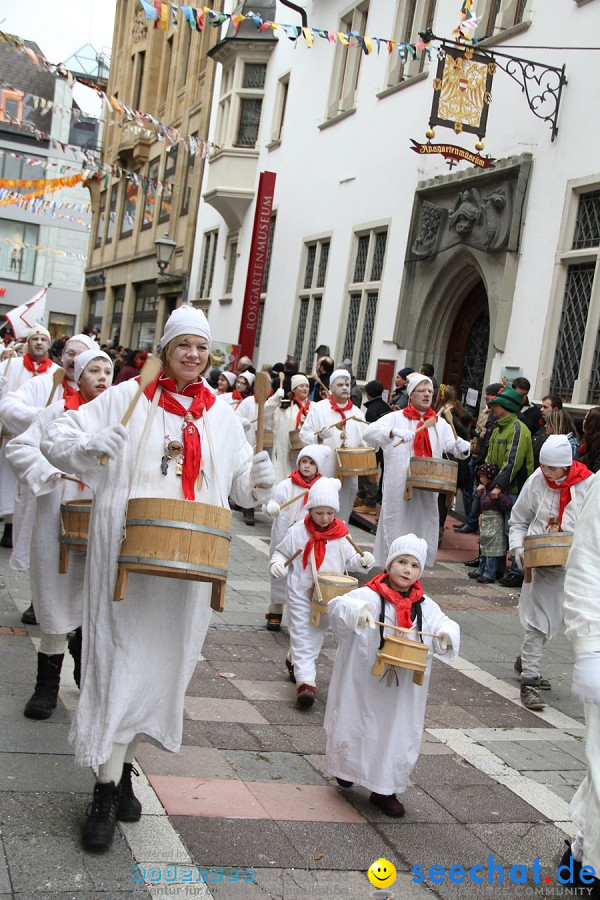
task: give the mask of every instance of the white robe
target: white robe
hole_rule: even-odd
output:
[[[272,520],[271,537],[269,551],[270,557],[284,538],[288,530],[295,522],[303,520],[307,513],[306,506],[301,498],[282,511],[280,516]],[[303,495],[303,489],[293,484],[289,477],[275,486],[272,497],[280,506],[295,496]],[[287,597],[287,576],[277,579],[271,578],[271,603],[285,604]]]
[[[373,792],[386,795],[404,791],[418,758],[422,738],[432,656],[430,651],[423,686],[413,684],[411,670],[396,667],[399,683],[388,686],[386,673],[383,678],[371,674],[380,642],[380,627],[360,629],[356,625],[361,611],[366,605],[376,621],[381,619],[381,596],[367,586],[331,600],[329,606],[329,621],[340,640],[330,683],[324,725],[327,733],[326,756],[328,770],[334,776],[361,785]],[[449,662],[458,656],[460,641],[459,625],[448,618],[433,600],[425,596],[422,602],[423,630],[438,634],[447,633],[453,644],[440,657]],[[385,601],[385,623],[397,625],[395,607]],[[431,649],[434,640],[424,635],[423,640]],[[390,629],[386,634],[398,634]]]
[[[258,404],[253,394],[242,400],[240,404],[235,409],[236,414],[241,418],[247,419],[251,424],[250,430],[245,431],[246,439],[254,450],[256,443],[256,433],[258,413]],[[276,403],[276,398],[269,396],[264,405],[264,433],[272,432],[273,413]],[[271,448],[268,446],[269,455],[271,456]]]
[[[81,475],[94,494],[84,591],[82,672],[81,696],[71,733],[79,765],[99,765],[109,758],[113,743],[129,744],[137,734],[146,734],[173,752],[180,749],[185,691],[199,657],[210,619],[210,584],[155,576],[129,575],[126,600],[112,602],[128,496],[184,499],[173,461],[163,477],[160,465],[164,450],[165,430],[172,440],[181,434],[182,418],[157,408],[140,459],[140,469],[134,485],[130,483],[151,404],[142,396],[127,426],[128,438],[120,455],[102,467],[97,456],[84,451],[90,437],[104,427],[120,422],[138,386],[129,380],[114,387],[75,412],[69,412],[48,426],[41,441],[41,450],[58,469]],[[245,508],[257,503],[250,484],[252,454],[237,418],[225,404],[216,402],[198,423],[202,445],[202,486],[196,489],[196,501],[226,507],[228,495]],[[192,398],[178,395],[181,405],[188,408]],[[208,423],[214,454],[206,435]]]
[[[541,632],[550,640],[558,631],[564,618],[564,583],[566,568],[561,566],[533,568],[531,583],[522,585],[518,608],[520,621],[525,630],[528,626]],[[550,518],[558,518],[560,491],[548,486],[541,469],[537,469],[526,481],[511,511],[509,541],[510,549],[523,547],[525,536],[545,534]],[[564,509],[562,521],[562,530],[572,534],[592,479],[588,478],[571,487],[571,499]]]
[[[274,445],[272,459],[275,470],[277,482],[282,481],[296,468],[298,450],[290,450],[289,432],[296,429],[296,422],[298,415],[299,407],[292,401],[290,405],[284,408],[279,405],[274,409],[273,418]]]
[[[319,627],[312,625],[310,621],[310,606],[314,583],[313,569],[310,563],[304,568],[302,560],[304,554],[300,554],[288,568],[287,584],[288,623],[290,638],[291,654],[297,685],[304,683],[315,685],[316,681],[316,661],[320,652],[328,624],[328,615],[321,615]],[[357,571],[366,571],[360,564],[361,555],[356,552],[346,537],[340,539],[330,540],[326,543],[325,556],[319,570],[320,574],[329,573],[343,574],[346,570]],[[304,549],[311,537],[303,521],[299,521],[289,528],[284,538],[273,554],[270,562],[284,562],[300,548]]]
[[[331,426],[341,421],[341,415],[332,408],[328,398],[311,404],[304,423],[300,430],[300,439],[304,446],[317,443],[322,443],[332,448],[333,452],[323,466],[322,474],[328,477],[334,477],[336,469],[336,456],[335,451],[342,443],[342,431],[338,428],[333,428],[331,436],[323,437],[317,437],[316,432],[326,426]],[[348,447],[359,447],[369,443],[364,438],[366,423],[362,411],[354,405],[350,410],[345,411],[346,419],[356,418],[361,421],[348,421],[346,427],[347,438],[346,443]],[[340,508],[338,518],[345,522],[349,520],[352,510],[353,503],[358,490],[358,477],[344,477],[339,496]]]
[[[384,463],[382,506],[377,528],[374,553],[378,565],[385,566],[388,551],[393,540],[402,535],[412,533],[426,541],[428,546],[426,565],[433,566],[437,552],[439,532],[438,493],[414,489],[411,500],[404,500],[404,494],[410,460],[415,451],[413,441],[395,446],[399,438],[389,436],[392,429],[397,428],[415,432],[419,424],[418,420],[407,419],[400,410],[387,414],[368,426],[363,436],[365,443],[383,449]],[[433,457],[441,458],[444,453],[454,453],[455,439],[450,426],[444,419],[438,419],[436,425],[428,429]]]
[[[33,605],[42,632],[48,634],[66,634],[82,625],[83,588],[85,565],[85,553],[69,553],[67,574],[58,574],[59,557],[60,507],[63,501],[89,499],[93,496],[90,490],[68,480],[59,480],[60,473],[42,454],[39,448],[41,437],[47,425],[64,414],[64,402],[60,400],[40,412],[30,427],[9,442],[7,448],[7,460],[20,480],[26,482],[33,497],[35,527],[31,544],[30,582]]]

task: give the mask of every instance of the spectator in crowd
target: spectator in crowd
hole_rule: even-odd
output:
[[[544,425],[544,419],[541,408],[529,400],[528,394],[531,388],[530,382],[525,377],[519,377],[513,380],[512,385],[513,389],[519,392],[523,398],[521,410],[518,415],[520,420],[526,424],[532,435],[536,433],[538,429]]]
[[[256,371],[254,367],[250,358],[246,356],[242,356],[238,363],[237,370],[238,374],[242,374],[243,372],[248,371],[254,375]]]
[[[595,406],[588,411],[583,421],[583,439],[578,449],[577,460],[583,463],[594,473],[600,471],[600,406]]]
[[[541,407],[541,411],[544,421],[540,428],[532,435],[532,439],[534,468],[539,468],[539,453],[542,446],[548,435],[545,427],[546,421],[552,411],[562,409],[562,399],[556,395],[547,395],[542,398]]]
[[[330,377],[334,370],[335,366],[333,358],[326,356],[321,358],[317,361],[316,372],[318,379],[311,376],[309,380],[311,383],[311,389],[310,398],[311,402],[317,402],[325,398],[321,394],[321,388],[319,381],[327,388],[329,388]]]
[[[406,367],[398,371],[395,378],[394,389],[390,401],[391,411],[405,409],[409,402],[407,390],[408,378],[415,370],[410,367]]]
[[[579,441],[575,434],[575,430],[573,420],[567,411],[563,409],[553,409],[546,419],[545,426],[547,434],[563,434],[567,436],[573,453],[573,458],[575,458],[579,447]]]
[[[470,437],[470,425],[472,417],[458,399],[456,389],[450,385],[441,384],[437,391],[433,407],[436,413],[451,422],[457,436],[467,441]],[[473,481],[471,473],[469,459],[458,458],[458,467],[457,489],[462,491],[464,509],[470,509],[473,496]],[[446,495],[439,493],[438,498],[439,528],[439,537],[438,546],[441,545],[448,509],[446,501]]]
[[[350,374],[351,384],[350,396],[353,404],[357,407],[360,408],[362,404],[362,393],[356,382],[356,378],[353,374],[351,360],[346,359],[340,364],[340,368],[345,369]]]
[[[439,388],[438,383],[434,376],[434,368],[432,364],[428,363],[424,363],[420,369],[420,373],[430,378],[432,382],[434,391],[434,396],[436,395]]]
[[[377,481],[372,481],[370,476],[359,476],[357,497],[352,511],[361,514],[375,514],[377,502],[381,497],[381,488],[383,476],[383,451],[378,449],[376,455],[381,475]],[[390,407],[382,398],[384,387],[380,381],[374,380],[366,383],[365,390],[367,398],[365,405],[365,418],[367,423],[372,423],[392,411]]]
[[[115,378],[115,385],[136,377],[139,375],[139,371],[134,362],[134,351],[128,348],[122,348],[119,357],[120,364],[118,369],[118,373]]]

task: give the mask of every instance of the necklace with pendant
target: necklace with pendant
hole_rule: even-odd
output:
[[[162,410],[163,416],[163,430],[164,436],[163,453],[161,461],[161,472],[163,476],[167,476],[170,461],[176,458],[176,475],[181,477],[183,469],[183,443],[178,440],[172,440],[166,430],[166,426],[165,411],[163,406]]]

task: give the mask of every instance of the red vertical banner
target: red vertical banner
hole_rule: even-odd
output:
[[[271,223],[271,218],[276,176],[273,172],[264,171],[260,175],[257,194],[257,199],[249,257],[243,307],[238,342],[241,346],[241,356],[253,357],[263,281]]]
[[[393,382],[396,371],[396,361],[392,360],[378,359],[377,364],[375,379],[380,381],[384,386],[384,390],[388,392],[388,400],[393,392]]]

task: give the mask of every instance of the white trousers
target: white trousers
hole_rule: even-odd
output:
[[[600,878],[600,705],[584,703],[586,727],[586,745],[587,773],[571,802],[570,811],[572,820],[583,834],[583,852],[582,864],[594,867],[596,878]]]
[[[294,665],[294,672],[297,685],[303,684],[316,685],[316,664],[323,642],[325,632],[328,626],[328,616],[321,615],[319,627],[313,626],[310,621],[310,600],[293,598],[293,600],[288,600],[289,631],[291,651],[291,659]]]
[[[525,633],[523,643],[520,651],[522,666],[521,682],[526,684],[537,683],[540,677],[540,669],[542,653],[547,637],[544,633],[530,625],[525,628]]]

